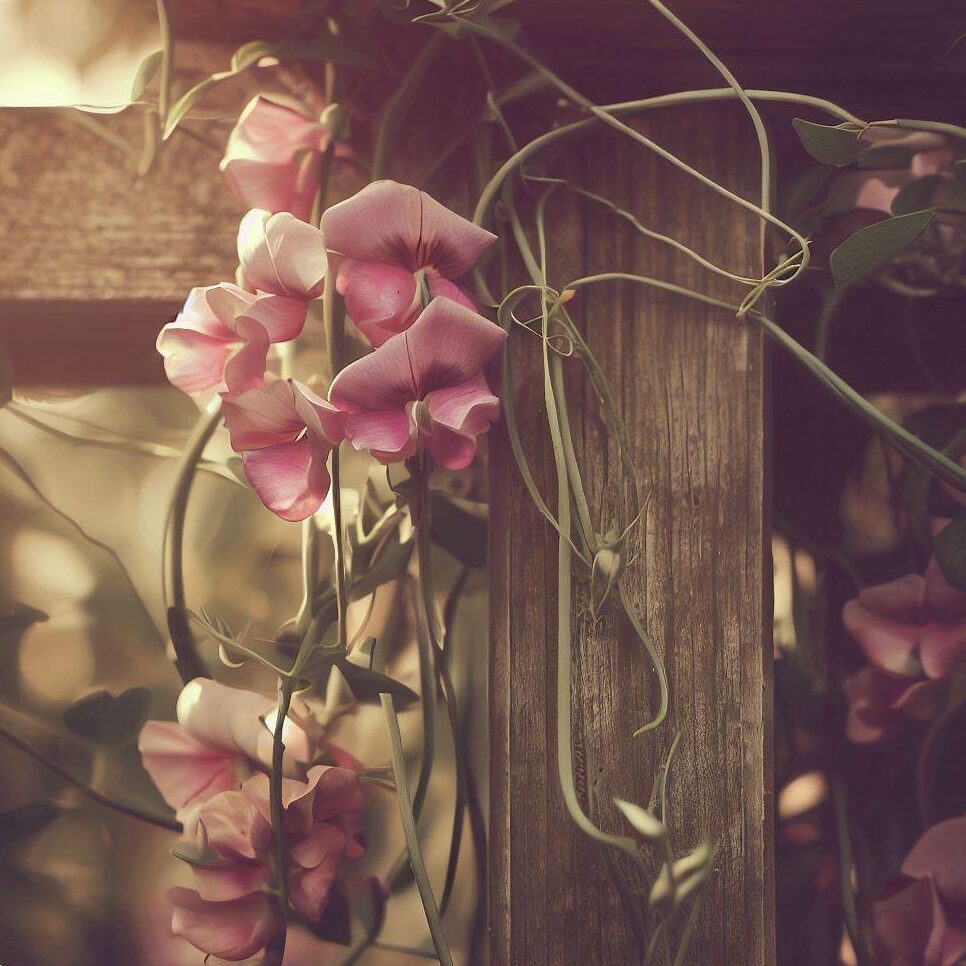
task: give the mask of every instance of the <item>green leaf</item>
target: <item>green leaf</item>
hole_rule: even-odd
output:
[[[202,849],[187,841],[181,841],[169,850],[171,855],[192,866],[207,868],[218,868],[230,864],[230,860],[223,858],[205,845]]]
[[[148,718],[152,701],[150,689],[139,687],[127,690],[115,697],[105,690],[89,695],[72,705],[64,714],[64,722],[75,733],[88,740],[101,744],[117,746],[133,741]]]
[[[802,144],[812,157],[824,164],[840,167],[846,166],[856,160],[864,146],[858,132],[811,122],[796,117],[792,124]]]
[[[45,613],[22,603],[17,603],[4,613],[0,613],[0,647],[8,650],[18,645],[24,632],[34,624],[47,621],[48,617]]]
[[[382,550],[374,564],[366,568],[361,575],[352,579],[350,594],[351,600],[358,600],[373,592],[376,588],[401,576],[405,570],[412,555],[413,541],[402,542],[395,536]]]
[[[912,149],[895,145],[877,145],[862,151],[857,158],[858,167],[864,169],[876,169],[889,168],[900,169],[907,168],[916,152]]]
[[[334,662],[340,670],[355,698],[360,701],[377,700],[379,695],[384,693],[391,694],[401,702],[402,706],[418,700],[418,696],[408,686],[381,673],[358,665],[343,657]]]
[[[615,798],[614,803],[634,829],[645,838],[651,841],[662,841],[666,834],[665,826],[658,818],[642,807],[630,802]]]
[[[36,801],[0,813],[0,847],[10,845],[37,834],[53,822],[61,814],[62,808],[51,801]]]
[[[898,216],[872,225],[853,234],[838,246],[831,255],[830,264],[837,287],[841,289],[885,265],[912,243],[935,218],[935,212],[927,211]]]
[[[826,186],[835,173],[826,166],[815,165],[810,167],[799,176],[782,188],[779,197],[779,204],[780,210],[785,218],[797,218]]]
[[[706,880],[713,869],[714,853],[710,845],[705,842],[696,847],[691,853],[673,863],[671,869],[665,864],[654,884],[649,897],[649,903],[653,906],[659,906],[670,900],[673,891],[675,908],[692,895]],[[672,890],[672,876],[674,885]]]
[[[133,81],[130,97],[131,102],[135,102],[140,100],[160,69],[163,57],[163,50],[159,49],[149,54],[144,58],[139,66]]]
[[[903,215],[924,210],[930,208],[933,204],[941,179],[938,175],[928,175],[916,179],[903,187],[892,201],[891,210],[894,215]]]
[[[961,516],[948,524],[934,539],[934,553],[942,574],[950,585],[961,590],[966,590],[966,516]]]

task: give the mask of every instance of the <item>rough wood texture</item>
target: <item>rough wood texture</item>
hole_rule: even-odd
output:
[[[716,872],[708,890],[689,963],[707,966],[764,966],[774,961],[770,769],[771,659],[764,615],[768,594],[763,548],[766,532],[762,345],[759,334],[729,316],[659,292],[612,285],[585,292],[573,303],[592,347],[616,387],[631,438],[632,458],[650,500],[645,520],[630,539],[626,586],[665,658],[672,690],[670,722],[656,737],[630,735],[656,708],[657,681],[629,627],[612,613],[595,625],[587,613],[585,585],[575,582],[573,723],[575,768],[585,809],[610,832],[622,827],[611,800],[616,796],[647,803],[653,774],[678,728],[684,733],[670,784],[675,847],[685,851],[705,837],[719,844]],[[493,527],[491,531],[491,963],[602,966],[629,962],[629,936],[598,848],[580,835],[566,815],[556,775],[555,660],[556,540],[527,497],[501,431],[492,440]],[[734,271],[759,272],[757,223],[644,152],[608,135],[598,135],[575,150],[570,170],[592,189],[635,211],[644,222],[669,233]],[[583,214],[563,204],[551,235],[554,286],[576,276],[620,267],[720,293],[728,286],[655,243],[637,242],[606,213]],[[758,165],[746,118],[730,106],[656,118],[646,127],[658,140],[735,190],[755,196]],[[540,378],[535,373],[536,340],[518,334],[515,341],[524,439],[542,491],[555,498]],[[592,394],[576,376],[570,404],[588,491],[594,503],[616,472]],[[613,523],[613,501],[607,497],[601,526]]]

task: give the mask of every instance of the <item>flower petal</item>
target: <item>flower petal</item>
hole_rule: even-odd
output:
[[[170,383],[184,392],[191,394],[223,386],[226,363],[234,351],[232,344],[224,340],[182,325],[176,321],[163,327],[158,337],[157,350],[163,356],[166,376]]]
[[[356,450],[367,451],[376,459],[384,463],[404,461],[416,453],[418,444],[418,432],[408,412],[404,410],[382,410],[369,413],[350,414],[346,419],[346,437]]]
[[[427,194],[413,187],[386,180],[371,183],[351,198],[331,207],[323,214],[322,229],[329,250],[346,257],[398,266],[411,271],[431,267],[447,278],[455,279],[467,273],[495,240],[494,235],[451,211]]]
[[[172,934],[185,939],[201,951],[231,961],[244,960],[261,951],[272,937],[285,926],[275,901],[267,894],[258,892],[243,898],[227,902],[207,902],[195,891],[177,887],[169,890],[168,899],[175,908],[172,919]]]
[[[263,384],[266,367],[269,343],[263,329],[261,335],[254,335],[254,325],[249,330],[253,337],[242,343],[229,354],[225,362],[223,385],[228,393],[235,394],[259,387]]]
[[[873,905],[873,922],[877,943],[884,956],[882,962],[923,966],[939,966],[945,921],[935,888],[930,878],[912,882],[907,880]]]
[[[262,387],[244,392],[223,401],[223,410],[233,449],[237,452],[260,449],[285,443],[294,442],[304,430],[305,424],[296,408],[294,388],[289,380],[278,380],[266,384]]]
[[[351,320],[374,346],[379,346],[411,324],[419,309],[417,286],[413,273],[406,268],[354,259],[345,259],[340,266],[337,277],[337,289],[345,298],[346,310]]]
[[[273,214],[261,209],[251,209],[240,222],[237,245],[240,266],[247,282],[259,291],[305,300],[314,299],[322,293],[327,267],[326,250],[321,231],[286,212]]]
[[[966,904],[966,816],[945,821],[929,827],[907,856],[902,866],[902,873],[914,877],[932,876],[939,894],[944,903]]]
[[[257,814],[250,800],[237,788],[212,797],[198,810],[198,827],[203,830],[205,843],[220,856],[235,859],[256,859],[256,849],[253,842],[253,825]]]
[[[418,399],[418,390],[413,378],[406,331],[391,338],[373,352],[350,364],[337,375],[330,388],[329,399],[334,406],[347,413],[372,413],[384,410],[402,410],[408,403]]]
[[[295,522],[305,519],[320,507],[329,489],[330,479],[326,466],[327,450],[313,437],[306,436],[297,441],[245,452],[243,458],[246,475],[265,506],[286,521]]]
[[[293,380],[294,405],[305,426],[322,442],[333,445],[341,441],[345,434],[345,414],[329,402],[315,393],[310,387]]]

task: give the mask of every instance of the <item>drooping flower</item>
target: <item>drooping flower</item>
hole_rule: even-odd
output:
[[[250,207],[264,209],[272,213],[287,212],[304,221],[310,217],[318,180],[319,158],[330,142],[329,124],[315,120],[261,93],[246,106],[232,132],[220,167],[233,193]]]
[[[372,183],[350,198],[327,209],[322,216],[322,229],[330,255],[338,258],[337,289],[344,296],[347,312],[354,323],[376,347],[410,326],[418,314],[422,304],[418,274],[423,274],[430,296],[444,296],[473,309],[474,303],[458,284],[495,240],[495,235],[459,216],[427,194],[413,187],[386,180]]]
[[[321,231],[286,212],[273,214],[263,209],[252,209],[243,218],[239,227],[237,248],[241,273],[247,285],[256,291],[310,301],[322,294],[327,266],[326,248]]]
[[[268,725],[275,711],[275,701],[260,694],[230,687],[208,679],[198,678],[185,685],[177,702],[177,723],[152,721],[146,723],[140,733],[138,745],[144,766],[162,795],[189,831],[193,827],[200,807],[217,794],[236,789],[260,767],[267,767],[271,761],[273,737]],[[304,728],[289,718],[283,728],[286,751],[286,770],[294,775],[299,762],[309,761],[314,751]]]
[[[303,327],[306,310],[304,301],[271,294],[254,294],[227,282],[212,286],[192,289],[182,310],[174,321],[164,326],[158,336],[157,349],[164,358],[165,371],[171,384],[190,394],[208,391],[235,393],[261,385],[264,375],[269,344],[288,341],[299,335]]]
[[[507,335],[502,329],[471,310],[447,298],[435,297],[412,325],[342,371],[333,382],[329,396],[331,403],[346,413],[344,433],[355,449],[368,451],[382,463],[406,460],[420,450],[428,449],[437,463],[450,470],[466,468],[475,456],[478,438],[499,416],[499,403],[488,384],[482,368],[501,348]]]
[[[885,584],[864,588],[857,597],[844,605],[843,620],[847,631],[864,652],[868,665],[845,681],[843,686],[850,705],[846,731],[850,740],[861,743],[879,740],[892,725],[904,717],[917,719],[928,718],[935,712],[939,698],[937,684],[948,677],[966,656],[966,593],[949,586],[934,558],[923,575],[911,574]]]
[[[329,452],[343,437],[345,416],[306,386],[291,380],[277,380],[223,401],[223,409],[233,449],[242,454],[246,476],[265,505],[283,519],[293,521],[305,519],[320,507],[329,489],[330,480],[326,465]]]
[[[890,884],[873,907],[873,921],[880,962],[885,966],[956,966],[966,954],[966,816],[941,822],[928,829],[909,853],[901,867],[902,877]]]

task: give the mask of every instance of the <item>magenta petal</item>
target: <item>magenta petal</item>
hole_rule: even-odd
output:
[[[961,904],[966,903],[966,816],[938,823],[927,830],[909,853],[902,866],[902,873],[914,877],[932,876],[939,894],[944,902]]]
[[[370,184],[351,198],[331,207],[323,214],[322,228],[329,250],[345,257],[399,266],[413,271],[423,268],[433,268],[447,278],[457,278],[467,273],[495,239],[494,235],[454,213],[425,193],[413,187],[390,181],[379,181]]]
[[[966,656],[966,617],[942,623],[938,622],[931,623],[923,629],[919,643],[919,657],[926,675],[932,679],[940,679],[948,677],[954,672]]]
[[[171,384],[185,392],[191,394],[222,386],[224,381],[225,366],[233,351],[231,343],[173,322],[162,328],[157,341],[158,352],[163,356],[166,375]]]
[[[267,894],[258,892],[243,898],[225,902],[206,901],[195,891],[177,887],[169,891],[168,900],[175,907],[172,919],[172,934],[185,939],[201,951],[231,961],[245,960],[261,951],[272,937],[285,927],[276,902]]]
[[[881,670],[896,674],[914,674],[918,668],[913,653],[918,639],[920,627],[916,624],[906,623],[884,617],[869,608],[861,598],[848,601],[843,610],[843,622],[848,633],[861,647],[870,663]]]
[[[240,266],[248,283],[259,291],[306,300],[317,298],[322,293],[327,267],[327,257],[322,234],[318,229],[285,212],[273,214],[261,209],[253,209],[242,219],[238,234],[238,253]]]
[[[345,414],[329,402],[315,393],[310,387],[293,380],[292,383],[295,406],[299,416],[308,430],[312,433],[324,444],[335,445],[343,439],[345,434]]]
[[[380,346],[392,336],[404,330],[412,322],[419,310],[416,281],[412,272],[405,268],[347,258],[339,267],[337,282],[338,291],[344,296],[347,313],[353,322],[366,336],[373,346]]]
[[[220,856],[235,859],[256,859],[256,849],[253,843],[253,828],[256,812],[250,800],[240,790],[232,790],[213,797],[200,808],[198,815],[198,823],[204,834],[207,845]]]
[[[438,389],[447,388],[475,377],[504,344],[507,335],[503,329],[462,305],[443,297],[433,299],[403,336],[407,340],[410,360],[419,398]]]
[[[144,767],[167,803],[176,810],[181,821],[185,820],[186,811],[223,792],[237,789],[250,771],[242,754],[235,751],[212,747],[199,741],[176,723],[151,721],[145,724],[139,736],[138,747]]]
[[[884,618],[910,624],[922,622],[926,596],[926,584],[923,577],[916,574],[910,574],[886,583],[863,588],[859,594],[859,599],[865,607]]]
[[[225,363],[223,384],[227,392],[234,394],[259,387],[263,384],[269,345],[269,341],[263,336],[244,342],[229,355]]]
[[[253,450],[295,441],[305,428],[304,423],[296,408],[293,385],[285,379],[268,383],[261,388],[248,391],[224,400],[223,410],[233,449],[237,452]]]
[[[329,399],[334,406],[347,413],[368,413],[386,410],[400,410],[409,403],[419,398],[418,389],[413,379],[410,357],[407,331],[394,336],[373,352],[350,364],[337,375],[330,388]]]
[[[474,460],[477,450],[477,442],[476,437],[442,425],[434,426],[429,441],[429,449],[436,463],[448,470],[457,471],[467,468]]]
[[[499,418],[499,400],[492,392],[484,375],[480,373],[465,382],[429,393],[425,398],[434,423],[474,436],[486,431],[491,424]]]
[[[922,879],[900,885],[884,898],[873,904],[873,922],[877,944],[884,955],[883,963],[923,966],[940,966],[940,961],[945,921],[932,879]]]
[[[346,419],[346,437],[355,449],[368,452],[376,459],[384,463],[398,462],[407,459],[417,452],[418,436],[416,427],[407,411],[403,410],[381,410],[369,413],[349,414]]]
[[[306,436],[297,441],[243,453],[246,475],[264,505],[286,521],[295,522],[305,519],[320,507],[329,489],[330,480],[326,465],[327,452],[315,438]]]
[[[346,768],[334,766],[318,765],[309,769],[307,773],[307,782],[313,793],[313,815],[316,821],[323,821],[341,813],[361,810],[365,803],[365,794],[356,772]]]

